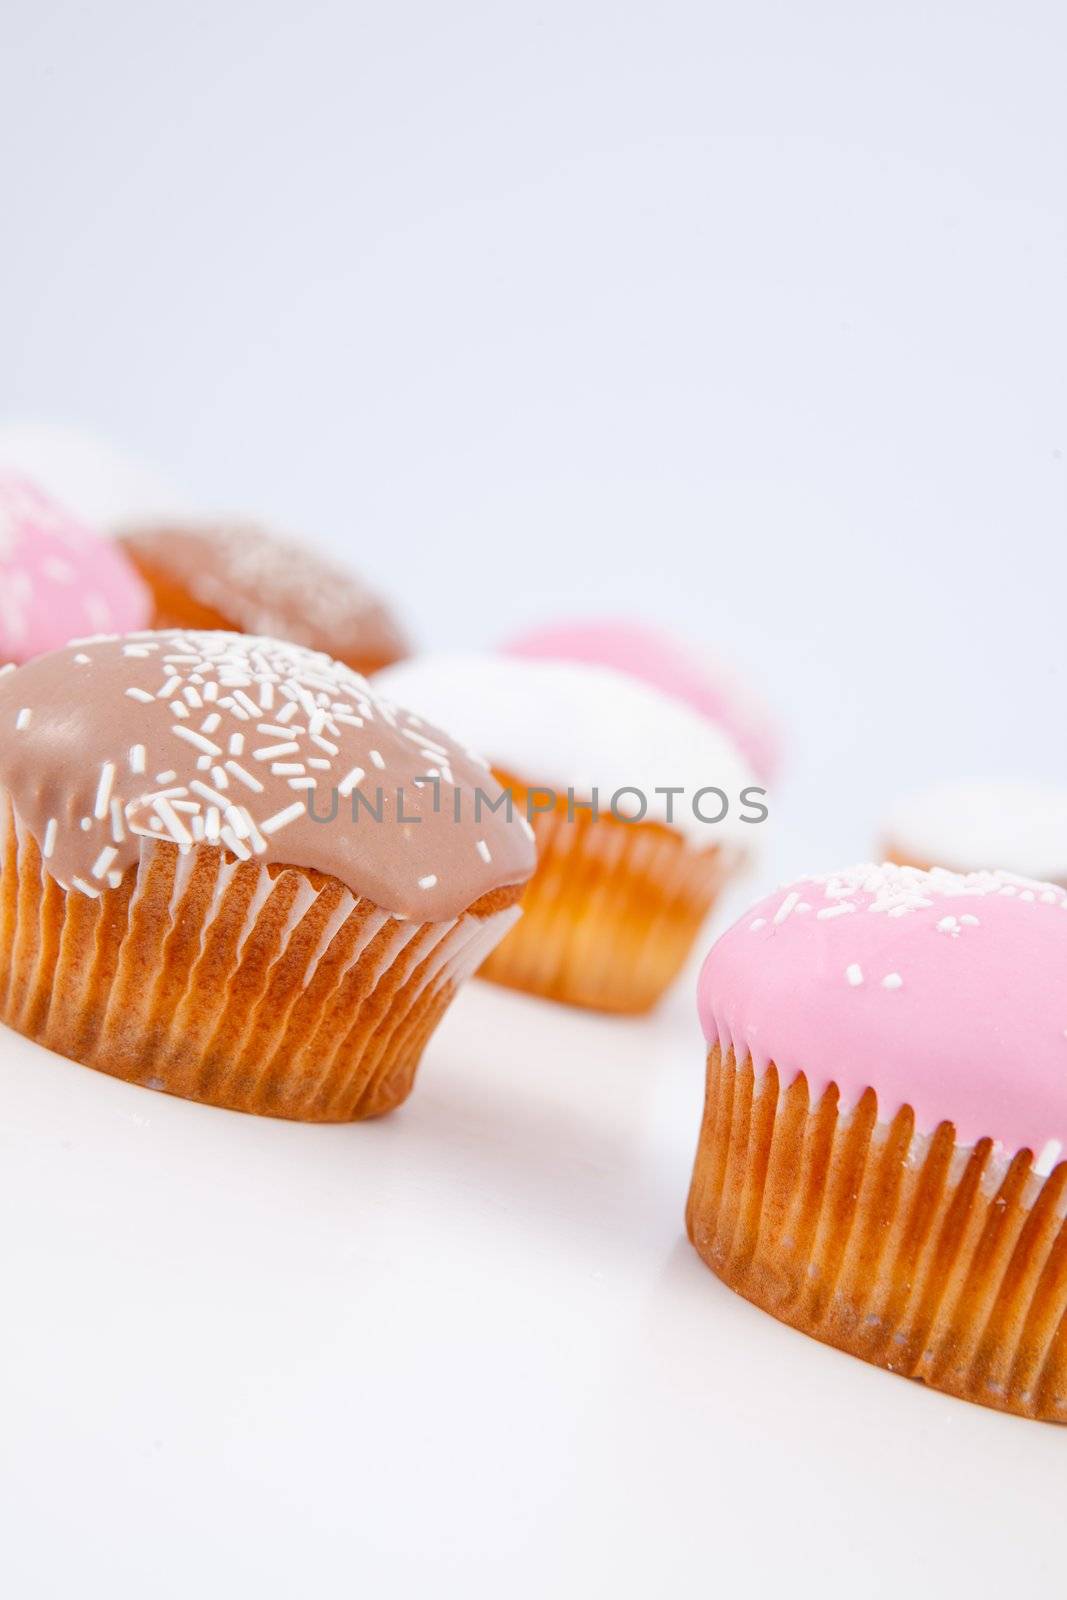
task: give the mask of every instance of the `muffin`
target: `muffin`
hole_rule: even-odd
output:
[[[372,673],[408,653],[404,636],[388,608],[346,569],[304,547],[249,523],[200,524],[177,520],[120,529],[121,545],[153,593],[155,628],[219,629],[282,638],[325,653],[361,673]]]
[[[535,855],[524,830],[498,810],[474,817],[474,791],[499,796],[483,766],[438,729],[380,702],[364,679],[320,653],[274,640],[216,632],[172,631],[88,640],[0,674],[0,1020],[63,1055],[126,1080],[218,1106],[310,1121],[346,1121],[388,1112],[408,1094],[423,1046],[459,985],[514,922]],[[431,767],[439,783],[419,781]]]
[[[149,617],[150,600],[146,589],[120,551],[94,533],[24,476],[0,471],[0,663],[20,663],[65,644],[70,638],[90,632],[143,628]]]
[[[628,620],[601,620],[559,623],[526,632],[507,643],[505,652],[533,659],[551,659],[598,665],[630,675],[671,697],[682,701],[723,730],[749,763],[760,782],[769,782],[779,769],[780,739],[771,711],[734,669],[705,650],[685,644],[662,630]]]
[[[182,505],[182,495],[150,465],[115,447],[111,442],[83,429],[46,423],[9,421],[0,425],[0,471],[9,471],[32,480],[82,522],[102,534],[120,523],[175,513]]]
[[[884,828],[885,853],[890,861],[927,868],[936,865],[962,872],[1000,868],[1067,886],[1067,790],[1020,782],[987,780],[946,783],[909,797],[897,806]]]
[[[422,657],[393,667],[374,680],[382,693],[413,705],[432,720],[450,720],[461,736],[486,752],[517,816],[533,827],[539,866],[524,900],[524,918],[481,969],[486,978],[541,996],[610,1012],[643,1012],[652,1006],[676,976],[721,886],[738,865],[767,807],[749,766],[724,732],[690,707],[630,675],[595,665],[492,655]]]
[[[700,976],[699,1010],[708,1046],[707,1094],[687,1212],[688,1234],[703,1259],[732,1288],[786,1323],[877,1365],[987,1406],[1047,1420],[1067,1421],[1067,1137],[1067,898],[1063,889],[1003,872],[966,874],[869,865],[798,881],[755,906],[714,944]]]

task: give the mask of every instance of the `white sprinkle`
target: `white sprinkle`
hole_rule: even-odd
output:
[[[796,915],[798,915],[810,912],[812,906],[807,902],[803,901],[799,901],[794,909]]]
[[[200,726],[200,731],[205,734],[211,734],[218,728],[221,722],[221,715],[217,712],[211,712],[203,721]]]
[[[218,806],[212,805],[207,810],[204,827],[205,838],[212,843],[216,843],[220,835],[221,815]]]
[[[774,916],[773,920],[776,925],[780,925],[788,918],[799,899],[799,895],[795,890],[788,894],[779,907]]]
[[[979,919],[975,916],[966,912],[960,916],[959,920],[961,925],[972,926],[980,926]]]
[[[221,838],[231,852],[241,860],[246,861],[251,858],[251,852],[245,844],[239,839],[230,827],[222,827],[220,834]]]
[[[241,688],[236,688],[234,696],[235,700],[242,706],[251,718],[258,718],[261,709]]]
[[[197,690],[193,686],[189,685],[182,689],[183,696],[187,704],[194,709],[203,709],[203,702]]]
[[[105,877],[114,860],[116,859],[118,852],[113,846],[106,846],[99,854],[92,868],[92,876],[97,879],[101,879]]]
[[[157,695],[161,699],[167,699],[173,694],[174,690],[180,687],[181,683],[180,677],[176,675],[169,676]]]
[[[205,703],[215,703],[218,697],[218,683],[212,679],[203,684],[202,693]]]
[[[820,909],[816,914],[817,920],[828,920],[855,911],[856,907],[854,903],[842,901],[831,906]]]
[[[72,886],[87,896],[94,899],[100,897],[100,890],[76,875],[72,880]]]
[[[345,776],[338,785],[338,793],[343,798],[347,798],[364,778],[365,770],[359,767],[353,767]]]
[[[329,771],[332,765],[328,758],[321,757],[309,757],[307,760],[307,765],[315,770],[324,771]]]
[[[491,853],[486,841],[480,838],[476,843],[476,848],[477,852],[483,861],[488,865],[491,861]]]
[[[225,767],[228,772],[255,793],[263,793],[263,784],[237,762],[233,760],[226,760]]]
[[[300,748],[298,742],[292,741],[273,745],[260,747],[252,752],[254,758],[261,761],[270,761],[286,755],[298,753]]]
[[[339,753],[339,746],[331,741],[326,739],[315,733],[310,733],[309,737],[318,747],[326,751],[328,755],[336,757]]]
[[[851,986],[858,986],[862,984],[864,980],[863,972],[859,964],[853,963],[846,968],[845,975],[848,982]]]
[[[73,657],[74,663],[80,665],[89,664],[91,659],[87,654],[80,652]]]
[[[753,920],[749,926],[751,931],[760,931],[766,924],[766,919],[761,917],[760,917]]]
[[[887,989],[892,990],[898,989],[902,987],[903,983],[902,977],[897,972],[893,972],[886,975],[882,980],[882,986]]]
[[[189,714],[188,710],[184,703],[180,701],[171,701],[171,710],[176,719],[181,720],[187,719]]]
[[[125,692],[127,696],[145,704],[153,703],[156,698],[152,694],[136,686],[132,686],[127,688]]]
[[[418,885],[421,889],[428,890],[434,887],[438,881],[437,875],[433,874],[429,874],[418,879]]]
[[[226,797],[199,780],[192,780],[189,786],[191,791],[199,795],[213,805],[225,809],[231,804]]]
[[[385,765],[385,761],[377,749],[370,749],[369,756],[372,763],[377,769],[384,769]]]
[[[300,777],[293,777],[288,779],[288,785],[291,789],[299,791],[313,790],[317,788],[317,780],[311,776],[304,776]]]
[[[1024,890],[1019,896],[1020,901],[1030,903],[1035,902],[1036,896],[1032,890]]]
[[[271,764],[271,771],[273,775],[286,777],[305,774],[305,764],[298,762],[276,762]]]
[[[124,817],[122,803],[114,797],[111,802],[111,829],[113,841],[117,844],[121,844],[126,836],[124,824]]]
[[[211,755],[219,755],[223,754],[221,747],[195,730],[182,726],[176,726],[172,728],[172,732],[205,753]]]
[[[120,887],[122,880],[122,872],[113,869],[107,873],[107,880],[110,888],[117,889]]]
[[[244,735],[240,732],[236,732],[231,735],[229,742],[229,754],[232,756],[241,756],[244,752]]]
[[[177,775],[175,769],[165,769],[156,774],[156,782],[161,785],[167,785],[173,782]]]
[[[144,774],[146,770],[146,747],[142,744],[134,744],[129,751],[128,760],[131,773],[138,774]]]
[[[286,740],[291,738],[292,730],[278,724],[265,722],[260,722],[257,726],[258,732],[265,735]]]
[[[267,819],[260,825],[262,833],[266,835],[271,835],[306,813],[306,807],[301,801],[295,803]]]
[[[223,812],[227,825],[238,838],[245,839],[251,835],[250,819],[244,808],[231,803],[226,803]]]
[[[83,832],[87,832],[92,828],[92,818],[85,816],[80,819],[80,826]]]
[[[959,937],[959,924],[957,918],[951,915],[947,915],[938,921],[935,928],[939,932],[948,934],[953,937]]]
[[[259,697],[261,709],[268,710],[273,708],[274,700],[273,684],[268,680],[260,683]]]
[[[180,844],[189,845],[193,842],[192,837],[166,797],[157,795],[153,800],[153,808],[166,827],[173,841]]]
[[[16,730],[21,731],[30,725],[32,714],[31,708],[25,707],[18,712],[15,724]]]
[[[115,774],[115,764],[111,761],[105,761],[102,766],[94,808],[94,816],[98,819],[104,818],[108,813],[110,803],[111,791]]]
[[[42,851],[44,858],[48,859],[53,855],[58,829],[57,819],[53,817],[49,819],[45,829]]]

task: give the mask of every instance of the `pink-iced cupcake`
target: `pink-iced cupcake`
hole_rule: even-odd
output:
[[[687,1212],[689,1235],[704,1261],[735,1290],[789,1324],[864,1359],[961,1397],[1031,1417],[1067,1422],[1067,1074],[1067,894],[1056,886],[1008,874],[869,865],[795,882],[752,908],[714,944],[700,976],[699,1007],[708,1047],[707,1097]]]
[[[624,674],[695,710],[730,738],[762,783],[774,777],[779,765],[779,738],[772,713],[731,668],[707,652],[682,643],[670,634],[649,625],[614,619],[561,623],[530,630],[509,641],[504,647],[506,654],[599,666]]]
[[[0,663],[20,663],[57,648],[78,637],[141,629],[150,617],[150,600],[147,590],[119,549],[95,534],[22,475],[0,472]]]

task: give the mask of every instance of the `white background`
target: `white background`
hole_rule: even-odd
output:
[[[519,625],[589,611],[643,614],[709,643],[764,682],[788,727],[788,764],[761,875],[829,867],[875,849],[879,816],[904,788],[965,773],[1066,780],[1067,494],[1067,21],[1058,4],[184,4],[6,2],[0,65],[0,407],[9,417],[84,424],[161,469],[200,505],[261,513],[349,557],[395,598],[422,644],[491,643]],[[990,1593],[1059,1574],[1063,1436],[924,1393],[784,1331],[722,1291],[681,1240],[680,1219],[699,1106],[701,1062],[688,988],[646,1024],[585,1019],[475,986],[435,1040],[410,1106],[380,1127],[317,1131],[264,1125],[151,1098],[5,1041],[0,1106],[3,1267],[0,1565],[13,1594],[512,1594],[748,1592],[817,1580],[834,1593]]]

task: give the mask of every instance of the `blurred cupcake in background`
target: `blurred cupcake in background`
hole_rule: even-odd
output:
[[[644,1012],[655,1003],[678,973],[718,893],[758,837],[757,823],[767,818],[767,801],[752,766],[727,730],[687,700],[637,676],[599,663],[503,654],[441,654],[414,658],[376,676],[376,691],[455,731],[468,745],[485,753],[517,813],[533,825],[539,865],[523,899],[524,917],[481,969],[486,978],[548,998],[611,1012]]]
[[[883,854],[892,863],[925,868],[939,866],[962,872],[1003,869],[1040,881],[1067,885],[1067,789],[1009,780],[963,780],[935,786],[902,800],[891,813],[883,829]]]
[[[0,470],[0,663],[21,663],[82,636],[144,628],[152,611],[149,593],[116,545],[100,537],[26,477]]]
[[[160,472],[90,431],[61,425],[14,421],[0,424],[0,469],[31,479],[80,520],[102,534],[125,522],[176,514],[186,509],[181,493]]]
[[[534,659],[551,659],[603,666],[634,677],[665,694],[688,705],[725,732],[742,753],[761,782],[773,779],[779,770],[780,738],[771,710],[734,669],[708,651],[683,643],[664,631],[642,623],[617,619],[565,622],[524,632],[503,646],[506,653]]]
[[[121,530],[121,544],[154,596],[154,626],[225,630],[283,638],[327,654],[359,672],[369,675],[407,654],[407,641],[390,609],[349,570],[302,545],[251,523],[187,521],[149,523]]]

